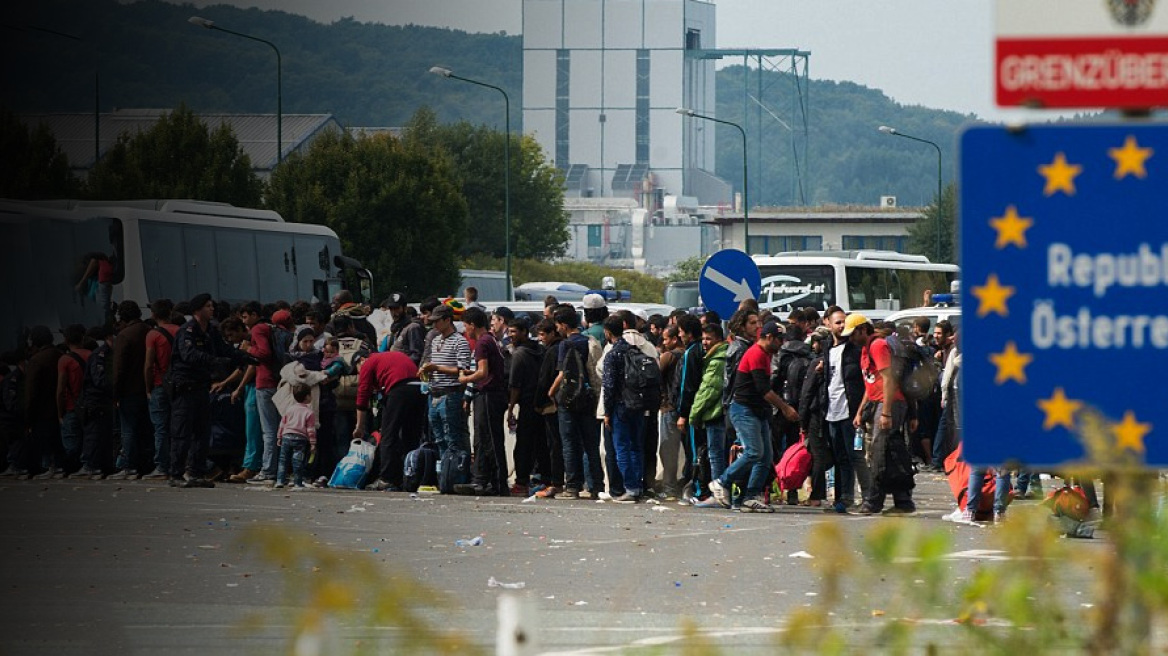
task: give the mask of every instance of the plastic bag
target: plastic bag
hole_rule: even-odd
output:
[[[336,467],[328,484],[331,488],[360,489],[371,467],[376,447],[372,443],[359,439],[354,439],[347,454]]]

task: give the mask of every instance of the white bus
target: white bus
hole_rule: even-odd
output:
[[[860,312],[873,319],[882,318],[900,309],[921,305],[924,290],[947,292],[959,273],[958,265],[933,263],[925,256],[904,254],[891,251],[858,250],[854,251],[808,251],[784,252],[771,256],[752,256],[761,273],[762,281],[759,302],[761,308],[770,310],[783,318],[794,308],[813,307],[821,312],[834,304],[849,312]]]
[[[336,233],[324,226],[285,222],[277,212],[239,208],[227,204],[184,200],[18,202],[0,199],[0,242],[6,250],[0,269],[3,291],[0,296],[0,350],[13,347],[22,328],[42,324],[54,329],[71,323],[100,324],[105,313],[92,298],[75,290],[93,253],[103,253],[112,264],[112,302],[130,299],[144,306],[160,297],[182,302],[203,291],[228,302],[314,300],[328,301],[335,292],[347,287],[364,300],[372,299],[372,276],[354,260],[343,256]]]

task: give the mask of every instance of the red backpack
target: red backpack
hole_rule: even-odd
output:
[[[786,491],[799,489],[810,474],[812,467],[812,456],[806,447],[806,435],[801,433],[800,441],[788,448],[775,468],[776,476],[780,489]]]

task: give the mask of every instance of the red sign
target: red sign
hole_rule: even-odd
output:
[[[1028,106],[1054,108],[1147,108],[1168,106],[1168,1],[1130,0],[999,0],[996,51],[996,101],[999,106]]]

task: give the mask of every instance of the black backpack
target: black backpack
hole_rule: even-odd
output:
[[[286,365],[294,361],[290,351],[294,337],[293,333],[276,324],[271,324],[271,337],[269,346],[272,352],[271,364],[275,374],[278,376],[281,369]]]
[[[634,346],[630,346],[623,354],[624,376],[621,400],[626,409],[638,411],[660,407],[661,397],[661,374],[657,360]]]
[[[471,483],[471,455],[464,451],[450,448],[442,456],[440,462],[440,470],[437,474],[437,480],[440,493],[445,494],[452,494],[456,485]]]
[[[798,409],[803,386],[810,364],[812,360],[810,356],[792,354],[788,361],[783,377],[783,386],[782,397],[785,402]]]
[[[934,359],[927,356],[919,346],[912,342],[906,344],[895,336],[890,336],[887,341],[893,356],[893,366],[897,368],[900,389],[907,401],[920,401],[926,399],[933,393],[940,378],[940,370]]]
[[[576,413],[591,412],[595,411],[596,397],[592,388],[584,360],[578,349],[570,345],[564,345],[567,350],[563,368],[563,381],[557,392],[556,402],[558,406],[565,408],[570,412]]]
[[[439,453],[435,444],[431,442],[426,442],[405,455],[403,471],[403,486],[406,492],[415,493],[422,485],[433,486],[438,486],[437,464],[439,459]]]

